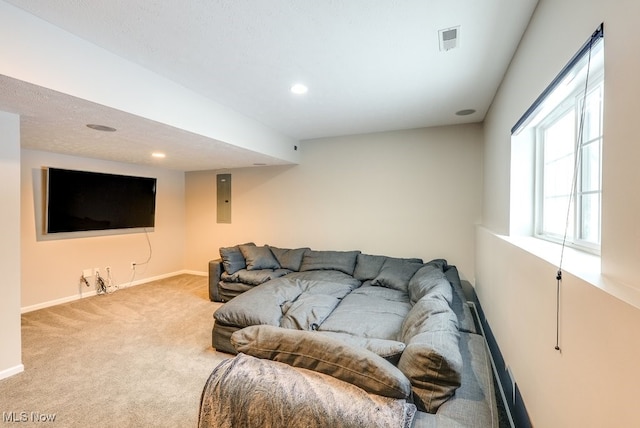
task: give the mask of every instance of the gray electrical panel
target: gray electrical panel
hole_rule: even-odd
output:
[[[217,223],[231,223],[231,174],[217,174]]]

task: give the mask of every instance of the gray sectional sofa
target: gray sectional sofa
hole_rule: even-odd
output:
[[[498,427],[498,421],[491,365],[485,340],[478,332],[456,268],[442,259],[428,261],[364,254],[359,251],[319,251],[306,248],[286,249],[250,243],[220,249],[220,258],[209,263],[209,288],[211,300],[227,303],[214,312],[213,346],[218,350],[258,360],[242,360],[243,364],[268,364],[275,370],[280,363],[293,367],[309,379],[308,370],[354,385],[371,395],[405,402],[417,408],[415,414],[409,412],[403,417],[417,427],[448,426]],[[215,371],[208,383],[213,391],[223,384],[230,388],[233,371],[229,367],[242,365],[240,361]],[[285,409],[271,409],[264,412],[282,415]],[[247,388],[247,382],[238,382],[238,388]],[[233,397],[232,390],[220,396]]]

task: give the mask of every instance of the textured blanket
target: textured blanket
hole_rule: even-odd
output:
[[[414,405],[401,400],[369,394],[355,386],[326,375],[308,370],[290,367],[286,364],[239,354],[234,358],[226,360],[216,367],[206,382],[201,399],[199,427],[238,427],[255,428],[298,427],[315,428],[338,427],[390,427],[407,428],[411,426],[416,409]]]

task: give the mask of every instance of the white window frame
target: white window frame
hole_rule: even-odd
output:
[[[584,85],[586,79],[574,85],[575,89],[542,118],[538,116],[535,127],[536,149],[535,164],[534,219],[534,236],[538,238],[567,245],[581,250],[599,254],[600,248],[602,205],[602,149],[604,140],[602,127],[604,103],[604,72],[601,66],[595,70],[590,70],[588,77],[588,83],[587,94],[591,94],[595,91],[600,91],[599,110],[599,135],[587,141],[582,138],[583,133],[580,129],[583,119],[582,105],[585,101],[585,90]],[[564,233],[555,233],[546,231],[543,222],[543,213],[545,198],[543,187],[545,170],[544,151],[544,132],[572,110],[574,111],[574,138],[571,165],[576,167],[575,183],[568,196],[571,202],[571,209],[568,205],[564,210],[562,223],[567,225],[566,239]],[[583,158],[576,164],[576,147],[583,152],[586,146],[599,143],[598,162],[599,160],[597,190],[583,191],[582,180]],[[597,209],[597,240],[593,241],[582,239],[581,231],[585,221],[582,211],[583,196],[589,194],[599,194],[599,205]]]

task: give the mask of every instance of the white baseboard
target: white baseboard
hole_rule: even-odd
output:
[[[88,288],[86,292],[81,290],[79,294],[36,304],[27,306],[21,308],[21,313],[26,313],[45,308],[77,300],[88,297],[95,296],[97,293],[95,289]],[[120,289],[129,288],[127,287],[135,286],[154,281],[168,278],[182,274],[189,274],[201,276],[206,276],[209,274],[205,272],[183,270],[146,278],[129,282],[122,283],[117,287]]]
[[[19,365],[3,370],[0,371],[0,380],[3,379],[13,376],[24,371],[24,366],[23,364],[19,364]]]
[[[187,274],[199,276],[208,276],[208,272],[202,271],[188,270],[184,270],[179,273],[186,274]]]
[[[21,307],[21,313],[25,313],[65,303],[96,295],[96,290],[89,290],[85,292],[81,292],[80,294],[57,299],[36,304],[23,307]]]

